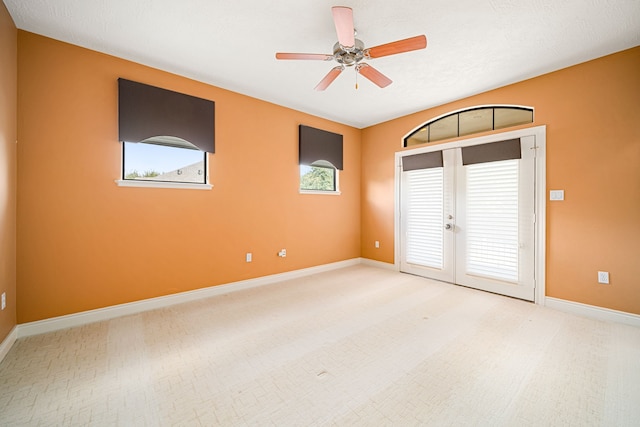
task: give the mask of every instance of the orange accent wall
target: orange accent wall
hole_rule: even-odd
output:
[[[18,322],[21,323],[154,297],[360,257],[360,184],[361,130],[352,128],[175,75],[23,31],[18,31],[18,160]],[[211,191],[119,187],[113,182],[120,177],[121,147],[117,139],[117,77],[121,77],[215,101],[216,127],[216,153],[210,156]],[[341,196],[299,195],[298,127],[301,123],[344,135],[344,170],[340,172]],[[245,252],[253,252],[253,262],[245,263]],[[276,252],[286,247],[287,258],[279,258]]]
[[[2,279],[8,282],[9,311],[0,313],[0,338],[15,325],[15,300],[20,323],[359,257],[394,263],[394,152],[401,150],[401,139],[408,131],[434,117],[457,109],[486,104],[511,104],[535,107],[535,126],[547,125],[547,189],[565,189],[565,202],[547,202],[547,296],[640,314],[640,118],[640,47],[359,130],[148,67],[22,31],[17,31],[17,133],[18,137],[17,206],[17,297],[13,297],[16,270],[11,265],[11,233],[15,231],[15,129],[16,113],[10,96],[0,102],[1,145],[0,160],[6,167],[7,210],[2,213]],[[117,77],[122,77],[216,101],[216,153],[210,156],[212,191],[118,188],[114,182],[120,175],[121,148],[117,140]],[[302,123],[345,135],[345,169],[340,173],[341,197],[298,194],[297,125]],[[2,24],[2,65],[16,55],[16,29]],[[15,78],[2,67],[1,90],[16,94]],[[598,269],[611,272],[611,286],[595,283]],[[286,247],[288,258],[278,258],[276,252]],[[245,263],[245,252],[253,252],[253,263]],[[11,21],[5,10],[0,19]]]
[[[2,342],[16,325],[16,175],[17,159],[16,155],[17,115],[17,30],[4,4],[0,2],[0,294],[5,292],[7,305],[5,310],[0,311],[0,342]]]
[[[547,202],[546,292],[547,296],[633,313],[640,314],[640,47],[631,49],[545,75],[423,111],[364,129],[362,136],[362,257],[394,263],[394,153],[402,149],[402,139],[409,131],[433,118],[451,111],[485,104],[508,104],[533,106],[535,110],[535,126],[547,125],[547,189],[565,189],[565,202]],[[611,285],[602,285],[597,283],[597,271],[609,271]],[[380,249],[374,247],[374,240],[380,240]]]

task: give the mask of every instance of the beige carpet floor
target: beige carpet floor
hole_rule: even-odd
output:
[[[61,331],[19,339],[0,365],[0,425],[137,426],[203,425],[302,426],[640,426],[640,328],[582,318],[510,298],[366,266],[357,266]]]

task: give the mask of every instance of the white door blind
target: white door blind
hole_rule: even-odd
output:
[[[406,262],[428,267],[443,269],[443,200],[444,196],[443,185],[443,167],[434,168],[413,170],[405,172],[408,189],[407,193],[406,226]]]
[[[466,268],[468,274],[492,278],[514,282],[518,281],[518,159],[475,164],[464,166],[466,170],[467,194],[466,212],[467,220],[467,264]]]

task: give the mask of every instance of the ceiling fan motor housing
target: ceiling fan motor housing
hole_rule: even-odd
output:
[[[353,47],[348,47],[342,46],[339,42],[334,45],[333,50],[335,60],[339,63],[347,67],[355,65],[365,57],[364,48],[364,42],[354,38],[355,42]]]

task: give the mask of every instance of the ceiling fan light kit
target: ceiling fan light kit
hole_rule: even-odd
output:
[[[393,81],[367,63],[361,61],[422,49],[426,48],[427,43],[425,35],[408,38],[366,49],[362,41],[355,38],[356,34],[353,22],[353,12],[351,8],[342,6],[333,6],[332,14],[338,38],[338,42],[333,45],[333,54],[285,53],[276,53],[276,60],[321,60],[326,61],[335,60],[339,65],[330,70],[328,74],[316,85],[315,90],[323,91],[344,71],[345,67],[355,66],[356,73],[360,74],[381,88],[387,87]]]

